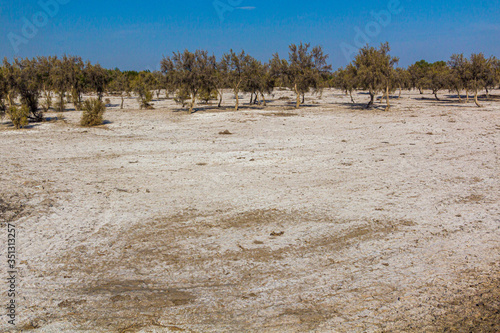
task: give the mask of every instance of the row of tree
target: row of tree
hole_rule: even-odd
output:
[[[341,68],[334,73],[331,85],[344,91],[351,96],[353,102],[352,92],[357,89],[367,90],[371,96],[367,107],[373,105],[375,94],[382,92],[387,101],[387,109],[390,105],[390,94],[399,89],[399,98],[402,90],[418,89],[422,95],[425,89],[430,90],[438,101],[438,92],[446,90],[457,94],[458,100],[462,102],[462,92],[466,92],[466,101],[468,102],[471,91],[477,106],[481,107],[478,100],[478,93],[484,89],[489,99],[489,91],[500,85],[500,60],[494,57],[486,58],[482,53],[474,54],[468,59],[462,54],[454,54],[448,62],[440,61],[433,63],[429,63],[424,60],[419,61],[405,69],[396,67],[399,59],[389,55],[390,47],[387,42],[378,49],[371,47],[363,48],[352,63],[345,68]]]
[[[154,93],[159,100],[162,91],[166,91],[167,99],[172,93],[177,102],[188,106],[191,113],[197,101],[217,100],[221,107],[224,89],[231,89],[235,97],[235,109],[238,110],[240,103],[239,97],[241,92],[251,93],[251,103],[266,104],[266,95],[271,94],[275,87],[287,87],[296,94],[296,108],[305,102],[305,94],[311,91],[318,93],[325,87],[335,87],[343,90],[353,98],[352,93],[356,90],[367,90],[371,98],[367,106],[371,108],[377,94],[381,93],[390,108],[390,94],[405,89],[431,90],[438,100],[438,91],[447,90],[456,92],[462,102],[461,92],[465,90],[467,102],[471,91],[478,106],[478,92],[484,89],[487,93],[500,83],[500,61],[493,57],[485,58],[483,54],[474,54],[468,59],[462,55],[453,55],[448,62],[428,63],[422,60],[406,68],[396,68],[399,59],[390,55],[389,43],[382,44],[379,48],[367,46],[361,49],[353,62],[346,67],[333,72],[327,62],[328,57],[320,46],[312,48],[309,43],[296,45],[292,44],[287,59],[283,59],[276,53],[268,63],[264,63],[243,52],[237,53],[232,50],[219,59],[205,51],[199,50],[193,53],[188,51],[177,52],[161,61],[161,71],[152,72],[146,71],[138,72],[132,71],[108,70],[75,56],[51,57],[39,57],[31,59],[14,59],[11,64],[5,58],[0,69],[0,113],[15,105],[16,97],[29,112],[29,117],[36,121],[43,119],[43,112],[51,108],[61,111],[65,110],[67,102],[72,102],[78,111],[82,107],[82,94],[95,93],[101,101],[105,92],[121,97],[121,109],[125,98],[133,93],[138,97],[141,108],[150,108]]]

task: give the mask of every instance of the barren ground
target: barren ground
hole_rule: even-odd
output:
[[[378,332],[500,332],[500,101],[484,101],[483,109],[451,100],[437,102],[427,95],[406,92],[388,113],[381,108],[369,111],[349,105],[348,98],[338,91],[328,90],[321,97],[308,95],[307,106],[297,111],[286,105],[289,92],[278,92],[267,108],[245,106],[238,112],[231,111],[232,97],[227,93],[224,110],[203,106],[192,116],[178,110],[171,100],[155,101],[155,110],[138,110],[135,99],[126,100],[126,110],[119,110],[117,97],[105,115],[106,125],[90,129],[78,127],[81,111],[64,112],[65,120],[55,120],[56,113],[46,115],[52,120],[21,130],[13,130],[6,118],[0,123],[0,213],[3,239],[7,240],[6,221],[16,224],[19,265],[17,330],[41,332]],[[1,242],[1,271],[6,271],[6,241]],[[0,300],[5,305],[7,284],[3,282]],[[0,330],[12,329],[3,315]],[[366,102],[366,95],[357,94],[356,101]],[[233,134],[218,134],[226,129]]]

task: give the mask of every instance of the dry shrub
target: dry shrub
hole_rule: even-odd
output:
[[[138,98],[141,110],[142,109],[154,109],[153,105],[151,103],[153,96],[151,92],[149,91],[144,91]]]
[[[13,106],[9,107],[7,111],[12,122],[16,129],[18,129],[28,125],[28,117],[30,112],[28,107],[24,105],[23,104],[20,108]]]
[[[83,104],[83,109],[84,109],[80,123],[80,125],[85,127],[96,126],[101,125],[103,121],[103,115],[106,109],[105,104],[101,100],[97,99],[88,99]]]

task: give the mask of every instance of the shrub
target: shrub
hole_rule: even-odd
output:
[[[202,101],[206,104],[208,104],[210,100],[214,100],[217,99],[218,95],[216,91],[212,90],[204,89],[199,93],[199,97],[201,101]]]
[[[16,129],[22,128],[28,124],[28,117],[30,113],[30,111],[28,107],[24,105],[19,108],[15,106],[12,106],[8,108],[7,113],[8,113],[11,120]]]
[[[80,125],[85,127],[96,126],[101,125],[103,121],[103,115],[106,109],[104,103],[98,99],[90,99],[83,102],[83,109],[84,109],[80,123]]]
[[[182,88],[178,90],[174,98],[174,101],[178,104],[182,105],[183,109],[185,106],[187,101],[191,98],[188,91],[186,89]]]
[[[145,91],[143,91],[141,95],[140,93],[138,100],[140,104],[140,108],[143,109],[154,109],[154,108],[151,103],[153,97],[151,91],[147,90]]]
[[[105,100],[105,104],[108,105],[112,104],[111,103],[111,102],[110,98],[106,98]]]

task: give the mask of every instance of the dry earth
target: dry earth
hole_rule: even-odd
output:
[[[192,116],[178,110],[171,100],[155,101],[156,110],[138,110],[135,99],[126,100],[126,110],[119,110],[117,97],[105,115],[106,125],[90,129],[78,127],[81,112],[69,111],[58,121],[55,114],[48,114],[50,121],[15,131],[5,118],[0,126],[0,212],[3,240],[7,239],[6,221],[17,227],[18,270],[18,322],[15,329],[1,316],[0,331],[69,332],[450,332],[500,332],[500,101],[484,101],[483,109],[449,99],[439,102],[416,93],[405,93],[390,112],[383,112],[383,105],[371,112],[349,104],[347,96],[331,89],[322,96],[309,96],[307,106],[297,111],[287,105],[289,92],[277,92],[267,108],[245,106],[240,112],[231,111],[232,95],[226,94],[225,110],[203,106]],[[6,241],[1,242],[1,271],[6,271]],[[7,285],[4,281],[0,299],[5,305]],[[364,94],[356,95],[357,102],[368,100]]]

